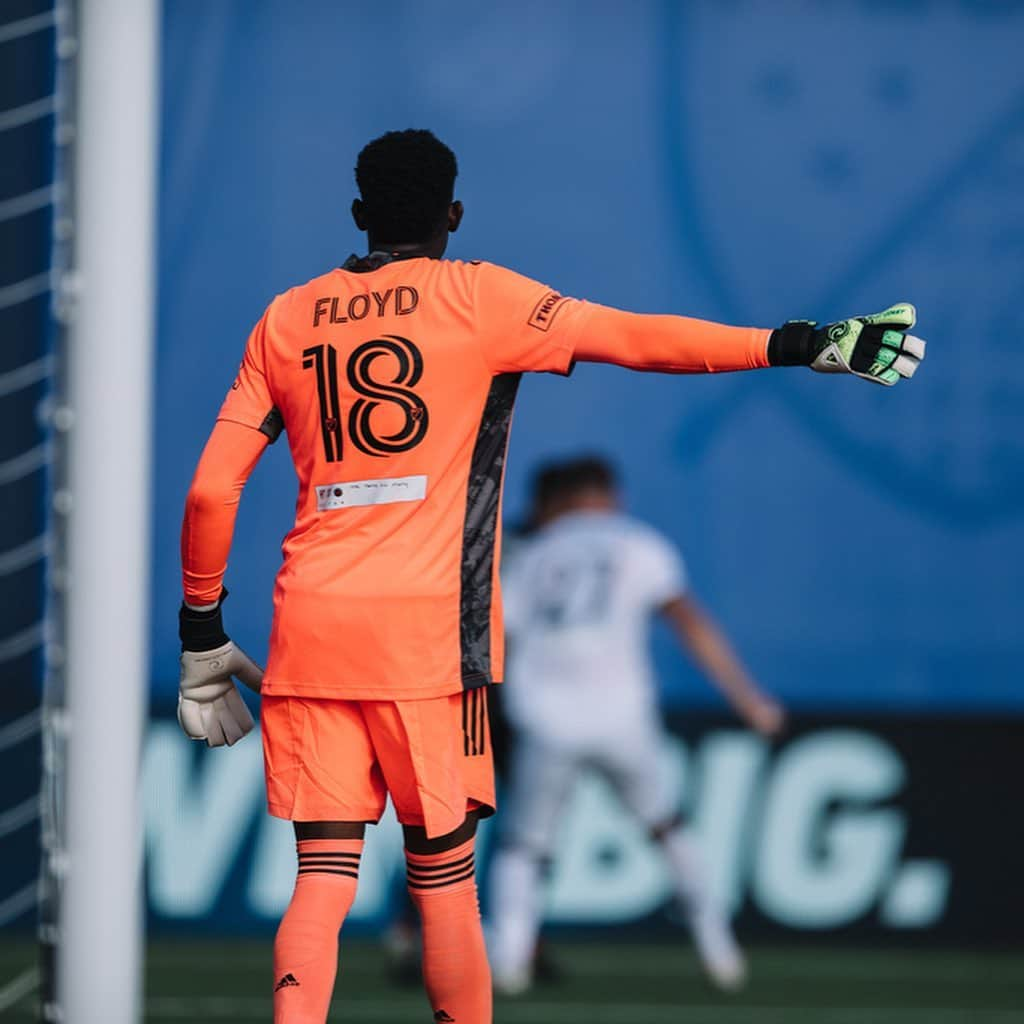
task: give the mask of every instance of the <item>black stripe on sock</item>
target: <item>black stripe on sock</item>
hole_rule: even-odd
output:
[[[297,874],[301,876],[305,874],[323,874],[338,875],[358,879],[358,873],[355,871],[344,870],[322,867],[307,867],[298,869]]]
[[[454,876],[464,874],[467,870],[471,875],[475,870],[475,863],[470,865],[457,868],[450,872],[443,872],[429,876],[423,877],[412,875],[407,872],[407,880],[414,883],[442,882],[447,880],[451,880]]]
[[[428,880],[469,867],[473,866],[474,862],[474,858],[470,857],[463,860],[443,865],[428,871],[421,871],[411,866],[407,866],[407,873]]]
[[[467,855],[457,860],[436,864],[422,865],[411,862],[407,862],[407,871],[419,874],[430,874],[449,870],[466,864],[470,862],[474,859],[475,854],[472,852]]]
[[[440,881],[429,883],[423,883],[407,878],[408,888],[419,890],[426,889],[433,889],[451,886],[473,878],[475,873],[474,869],[472,868],[462,874],[444,881]]]

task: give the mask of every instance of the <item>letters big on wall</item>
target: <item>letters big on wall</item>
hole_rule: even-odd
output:
[[[961,833],[973,792],[985,792],[988,811],[1009,821],[1015,801],[1013,782],[1024,766],[1019,737],[1003,723],[977,722],[958,747],[987,744],[1003,770],[988,776],[983,761],[951,771],[950,761],[962,752],[941,728],[797,721],[795,737],[775,751],[753,735],[735,729],[685,723],[686,738],[674,738],[663,771],[682,775],[687,813],[712,865],[712,884],[750,930],[899,932],[905,940],[945,935],[988,940],[1019,936],[1021,899],[1014,889],[1013,866],[1024,853],[1024,841],[1007,836],[995,858]],[[272,926],[288,900],[295,849],[289,825],[264,815],[260,745],[248,739],[222,758],[195,748],[169,719],[153,725],[145,754],[149,901],[156,923],[216,923],[216,927]],[[552,876],[549,919],[555,923],[613,925],[661,921],[670,891],[655,850],[601,782],[587,777],[575,791]],[[379,828],[370,829],[353,921],[373,926],[382,923],[402,872],[401,833],[390,816]]]

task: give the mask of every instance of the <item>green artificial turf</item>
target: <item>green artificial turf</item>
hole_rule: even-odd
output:
[[[1024,1024],[1024,953],[1007,953],[763,947],[750,950],[751,980],[744,992],[729,997],[707,987],[687,945],[555,941],[549,948],[565,978],[539,987],[527,997],[496,1001],[495,1024],[777,1024]],[[146,1021],[270,1021],[270,941],[202,939],[151,942],[147,959]],[[344,942],[337,992],[330,1020],[376,1024],[429,1024],[431,1015],[421,990],[396,983],[389,975],[387,958],[376,944],[361,940]],[[32,943],[9,940],[0,946],[0,989],[34,962]],[[0,1014],[0,1018],[29,1020],[34,1008],[31,995]]]

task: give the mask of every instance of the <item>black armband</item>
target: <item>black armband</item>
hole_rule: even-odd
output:
[[[284,428],[283,418],[278,409],[274,406],[267,414],[258,429],[262,433],[268,437],[270,445],[275,443]]]
[[[812,321],[789,321],[780,328],[773,330],[769,339],[767,352],[769,364],[773,366],[811,365],[815,358],[819,347],[815,336],[817,324]]]
[[[183,602],[179,612],[179,636],[183,651],[202,652],[213,650],[228,643],[229,639],[223,628],[221,607],[228,593],[223,587],[215,608],[200,610],[190,608]]]

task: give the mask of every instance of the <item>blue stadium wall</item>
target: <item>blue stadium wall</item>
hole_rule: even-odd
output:
[[[176,684],[179,520],[189,477],[252,326],[273,295],[338,263],[363,244],[348,219],[354,157],[363,142],[392,127],[430,126],[457,151],[466,217],[450,254],[504,263],[570,294],[633,309],[772,326],[794,316],[824,319],[910,299],[918,305],[930,358],[913,386],[893,392],[796,370],[715,378],[665,378],[583,366],[568,380],[542,376],[523,382],[508,472],[508,516],[521,514],[529,471],[539,458],[582,450],[607,452],[620,464],[630,507],[680,544],[698,593],[725,624],[759,679],[786,701],[868,792],[838,788],[815,821],[835,826],[847,806],[877,815],[834,832],[833,854],[875,864],[871,878],[846,878],[847,909],[799,904],[802,888],[828,902],[828,875],[780,892],[764,834],[729,839],[756,853],[754,874],[727,891],[756,925],[842,931],[866,926],[974,936],[953,898],[981,872],[961,838],[933,828],[935,794],[955,787],[942,750],[956,751],[966,778],[998,795],[1023,743],[1024,495],[1024,191],[1024,6],[1010,3],[744,3],[290,4],[284,2],[167,3],[164,14],[152,661],[155,721],[147,755],[149,878],[153,918],[166,926],[247,926],[272,919],[292,870],[287,840],[261,819],[257,741],[211,756],[183,746],[164,717]],[[296,485],[283,444],[267,455],[244,495],[229,571],[229,629],[254,655],[265,653],[278,544],[290,525]],[[712,694],[660,631],[655,642],[666,704],[683,716],[721,713]],[[791,747],[767,752],[726,730],[739,765],[759,764],[758,800],[767,799]],[[650,888],[597,911],[600,921],[647,922],[658,901]],[[390,846],[364,880],[364,922],[373,923],[385,910]],[[582,885],[601,841],[567,848],[564,886]],[[1004,796],[994,795],[978,828],[999,845],[1010,829]],[[722,726],[704,718],[676,752],[698,762]],[[175,865],[199,843],[212,871],[191,882]],[[797,782],[763,812],[798,823]],[[584,921],[586,904],[562,893],[562,921]],[[727,828],[730,789],[706,828]],[[1004,937],[1023,939],[1004,905]],[[967,816],[970,800],[948,799]]]

